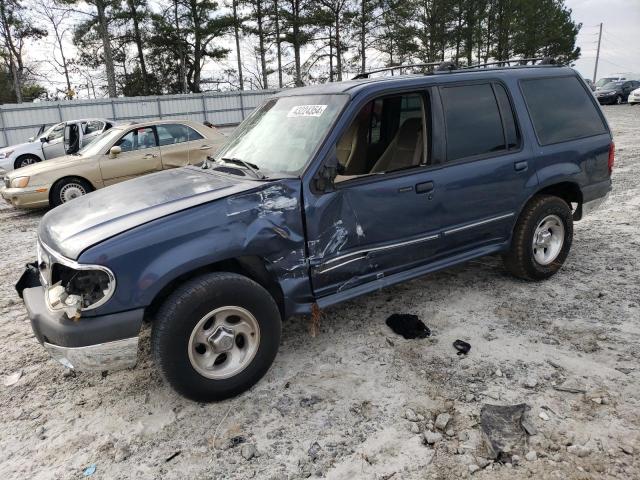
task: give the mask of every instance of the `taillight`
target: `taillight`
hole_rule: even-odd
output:
[[[609,175],[613,174],[612,173],[613,168],[615,160],[615,146],[614,142],[611,142],[609,149],[608,162],[608,167]]]

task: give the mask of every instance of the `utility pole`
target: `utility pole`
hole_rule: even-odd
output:
[[[599,28],[599,33],[597,49],[594,72],[593,77],[593,81],[595,84],[596,80],[598,67],[600,51],[602,32],[603,23],[601,21]]]

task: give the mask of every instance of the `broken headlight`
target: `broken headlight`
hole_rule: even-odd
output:
[[[96,308],[106,302],[112,294],[115,288],[115,280],[112,273],[108,269],[99,266],[77,265],[72,266],[59,263],[53,263],[50,267],[50,285],[46,290],[47,303],[52,310],[64,310],[70,319],[79,319],[82,311]]]

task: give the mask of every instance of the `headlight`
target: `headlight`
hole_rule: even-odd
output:
[[[26,176],[22,176],[24,177],[17,177],[11,180],[11,187],[14,188],[23,188],[27,186],[29,182],[30,177]]]
[[[10,157],[14,150],[6,150],[1,152],[0,153],[0,159],[5,159],[9,157]]]
[[[115,278],[111,271],[105,267],[96,265],[83,265],[59,256],[47,248],[39,245],[38,252],[38,262],[42,280],[45,287],[45,295],[47,304],[52,311],[64,311],[70,319],[78,320],[82,311],[94,309],[105,303],[112,296],[115,289]]]

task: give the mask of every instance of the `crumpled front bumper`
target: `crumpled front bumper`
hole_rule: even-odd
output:
[[[40,284],[37,268],[30,263],[16,285],[19,295],[23,298],[34,334],[38,340],[53,357],[68,368],[93,371],[118,370],[134,366],[137,360],[138,338],[143,319],[144,309],[140,309],[106,315],[90,317],[82,317],[77,321],[68,319],[65,313],[52,311],[46,306],[44,289]]]

